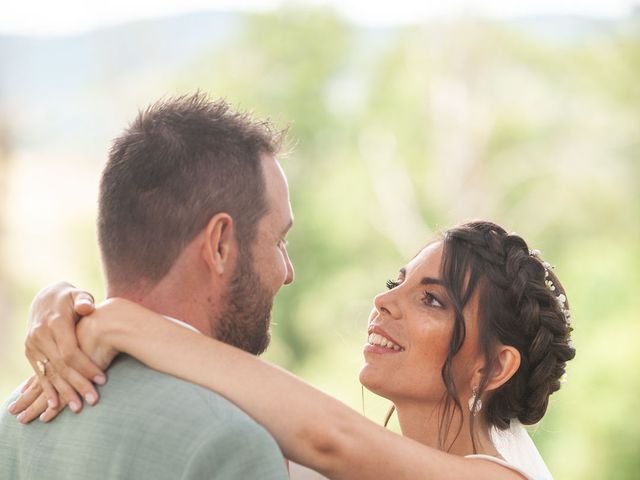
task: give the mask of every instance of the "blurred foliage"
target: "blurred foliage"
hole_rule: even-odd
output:
[[[329,10],[290,8],[271,13],[246,15],[240,29],[224,49],[217,47],[169,80],[167,90],[206,90],[289,128],[290,153],[282,160],[290,182],[296,224],[290,236],[290,253],[296,267],[296,282],[278,295],[274,316],[274,342],[267,356],[360,410],[362,401],[357,376],[371,299],[437,230],[471,218],[489,218],[521,234],[553,264],[568,293],[573,312],[574,337],[578,355],[569,367],[569,382],[552,399],[548,414],[532,435],[557,478],[636,478],[640,456],[640,424],[634,415],[640,390],[639,322],[640,239],[640,19],[631,17],[568,42],[536,34],[519,24],[460,18],[379,32],[353,27]],[[380,421],[387,403],[366,394],[363,404],[368,417]],[[99,283],[94,266],[88,283]],[[90,254],[88,263],[98,263]]]

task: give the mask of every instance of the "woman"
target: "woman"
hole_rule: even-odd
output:
[[[155,368],[217,391],[239,406],[271,432],[287,457],[333,478],[486,478],[499,479],[550,478],[550,474],[521,424],[536,424],[545,414],[550,394],[558,390],[567,362],[576,354],[569,342],[569,312],[564,290],[548,264],[519,237],[490,222],[472,222],[448,230],[401,269],[398,278],[387,282],[388,291],[376,296],[368,324],[368,342],[364,348],[365,363],[359,376],[363,386],[393,402],[404,437],[397,436],[282,370],[221,342],[193,333],[140,306],[121,299],[110,299],[79,324],[77,331],[79,345],[101,366],[107,366],[118,352],[124,352]],[[34,401],[29,417],[45,409],[37,382],[27,388],[12,410],[15,414]],[[42,419],[49,421],[61,408],[50,406]],[[29,354],[34,365],[43,355],[33,346]]]

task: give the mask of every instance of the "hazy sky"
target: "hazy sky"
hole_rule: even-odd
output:
[[[281,0],[65,0],[9,0],[4,3],[0,17],[0,33],[35,35],[77,33],[100,27],[138,19],[153,18],[194,11],[211,10],[267,10],[276,8],[285,2]],[[470,13],[496,17],[510,17],[527,15],[570,14],[598,17],[615,17],[627,15],[634,5],[640,5],[640,0],[442,0],[438,1],[418,0],[396,0],[392,2],[376,0],[299,0],[293,3],[307,5],[330,4],[348,18],[358,23],[372,26],[401,24],[431,17]]]

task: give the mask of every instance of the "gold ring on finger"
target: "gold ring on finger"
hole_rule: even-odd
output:
[[[46,364],[47,364],[49,360],[45,358],[43,361],[38,360],[37,362],[36,360],[36,364],[40,372],[44,377],[46,374]]]

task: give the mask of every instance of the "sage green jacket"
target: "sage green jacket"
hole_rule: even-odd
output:
[[[17,396],[17,392],[6,402],[0,414],[0,480],[149,479],[241,479],[282,480],[288,477],[283,457],[273,438],[260,426],[235,406],[220,396],[198,386],[148,368],[130,357],[121,355],[110,368],[108,384],[100,388],[100,401],[94,408],[86,405],[80,415],[65,409],[52,423],[44,424],[37,420],[28,425],[21,425],[6,409]]]

